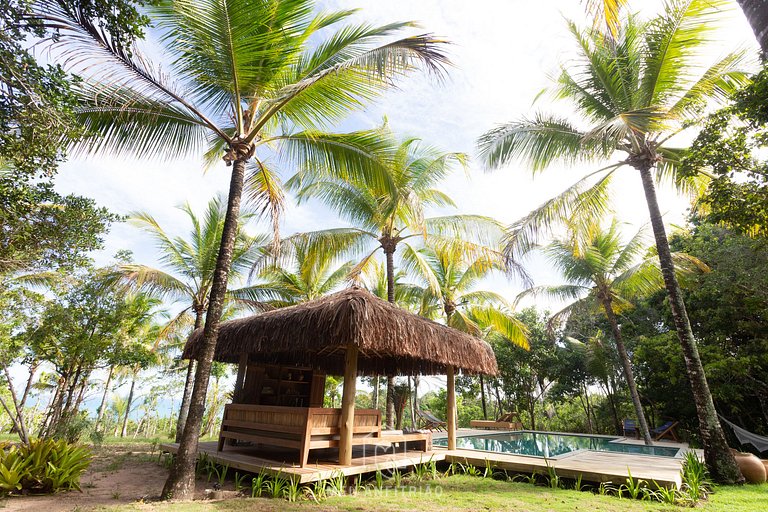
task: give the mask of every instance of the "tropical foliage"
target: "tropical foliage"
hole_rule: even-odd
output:
[[[658,15],[634,14],[627,0],[583,0],[592,24],[567,23],[577,57],[566,60],[550,89],[558,115],[538,111],[489,131],[478,141],[482,163],[491,168],[522,163],[535,175],[562,165],[576,183],[507,227],[492,218],[464,213],[452,193],[456,171],[472,169],[468,155],[395,133],[386,120],[372,129],[348,114],[361,110],[418,68],[442,79],[448,64],[444,39],[418,32],[414,22],[368,25],[355,10],[323,11],[311,0],[182,0],[93,2],[11,0],[0,14],[0,311],[0,428],[21,443],[0,445],[0,495],[75,490],[91,456],[78,442],[102,443],[105,437],[171,439],[181,443],[162,496],[183,499],[192,495],[197,438],[215,435],[224,404],[232,398],[233,366],[212,361],[217,321],[312,300],[350,285],[361,286],[398,306],[488,341],[497,356],[498,376],[456,376],[459,426],[515,412],[528,429],[621,435],[623,418],[636,417],[644,434],[667,419],[679,420],[680,435],[694,446],[703,446],[714,478],[727,482],[738,478],[725,447],[739,442],[720,429],[714,411],[758,434],[768,434],[768,322],[765,177],[766,71],[748,77],[749,52],[721,52],[716,31],[724,0],[668,0]],[[120,251],[106,267],[100,249],[109,226],[121,219],[87,198],[54,189],[55,168],[68,154],[176,160],[184,156],[210,168],[225,160],[230,194],[214,196],[201,211],[187,203],[180,208],[185,228],[141,211],[127,218],[156,249],[157,261],[134,262],[129,251]],[[379,375],[357,389],[356,406],[381,409],[391,427],[418,428],[419,409],[444,417],[447,399],[443,377],[387,375],[387,405],[380,401]],[[650,227],[628,237],[624,223],[610,220],[616,198],[613,183],[620,173],[639,174],[651,218]],[[663,183],[696,200],[687,226],[677,227],[668,241],[655,189]],[[281,220],[297,206],[301,209],[327,208],[340,217],[315,231],[282,233]],[[180,362],[178,353],[192,329],[205,329],[206,349],[198,361]],[[563,277],[560,286],[531,282],[544,260]],[[302,487],[276,477],[273,494],[295,499]],[[342,380],[327,377],[325,404],[338,406]],[[705,469],[691,457],[684,469],[687,480],[704,479]],[[145,30],[164,69],[141,52]],[[740,3],[756,29],[762,18],[746,0]],[[645,495],[672,503],[685,495],[660,491]],[[436,470],[433,462],[413,470],[416,479]],[[26,41],[48,50],[43,64]],[[265,492],[264,479],[254,479],[253,493]],[[528,288],[514,301],[510,286]],[[223,481],[226,469],[208,463]],[[620,492],[643,492],[631,482]],[[560,311],[543,310],[542,299]],[[537,305],[515,310],[527,300]]]
[[[605,161],[620,153],[624,155],[621,159],[589,173],[563,192],[512,225],[508,234],[507,253],[513,258],[527,253],[543,233],[550,233],[554,225],[570,223],[585,229],[607,213],[610,195],[608,187],[612,176],[621,168],[637,171],[641,179],[661,266],[698,411],[704,450],[714,478],[725,483],[739,480],[739,473],[720,426],[677,280],[654,183],[668,181],[682,191],[696,192],[699,176],[678,173],[682,149],[675,146],[676,136],[702,120],[703,110],[713,102],[723,102],[747,81],[744,52],[729,53],[702,65],[702,50],[715,42],[712,31],[725,3],[702,0],[674,0],[666,3],[661,14],[648,21],[642,21],[635,14],[626,16],[616,36],[593,28],[582,30],[573,22],[569,26],[579,51],[579,58],[562,69],[552,89],[555,97],[569,102],[575,114],[571,120],[555,114],[537,113],[534,117],[501,125],[482,136],[479,141],[480,152],[487,165],[497,167],[516,160],[524,161],[535,174],[557,163],[574,166],[589,162]]]

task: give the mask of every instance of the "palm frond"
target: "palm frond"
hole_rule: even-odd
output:
[[[608,191],[613,171],[622,164],[616,164],[594,172],[583,178],[557,196],[547,201],[507,228],[503,242],[505,255],[512,261],[518,261],[532,250],[538,247],[539,241],[552,232],[558,226],[593,225],[610,211],[610,198]],[[589,184],[594,174],[605,173],[595,184]]]
[[[475,321],[476,325],[489,328],[496,332],[512,343],[524,349],[529,350],[530,348],[528,337],[529,331],[526,325],[512,314],[503,311],[497,308],[489,307],[475,306],[468,309],[468,316]]]
[[[556,162],[567,164],[575,164],[584,162],[596,156],[605,154],[599,144],[585,144],[584,134],[566,119],[539,113],[531,120],[514,121],[497,127],[487,132],[478,139],[478,150],[483,163],[490,168],[497,168],[517,160],[531,167],[534,173],[545,169]]]

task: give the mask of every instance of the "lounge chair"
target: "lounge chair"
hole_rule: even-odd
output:
[[[447,427],[447,423],[433,415],[430,411],[422,410],[417,410],[416,413],[419,418],[420,422],[419,428],[431,430],[443,431]]]
[[[519,415],[515,412],[500,415],[496,420],[470,420],[470,426],[474,428],[492,429],[511,430],[522,430],[523,426],[519,419]]]
[[[656,441],[666,438],[670,438],[676,442],[680,442],[676,432],[676,428],[679,422],[677,421],[668,421],[663,424],[651,430],[651,434]]]
[[[636,421],[631,419],[623,419],[623,431],[625,437],[629,437],[640,438],[640,433]]]

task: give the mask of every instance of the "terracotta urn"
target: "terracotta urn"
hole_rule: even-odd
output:
[[[765,483],[768,470],[768,467],[764,465],[764,462],[754,455],[750,453],[732,450],[740,470],[745,479],[749,483]]]

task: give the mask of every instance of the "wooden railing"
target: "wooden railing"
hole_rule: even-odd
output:
[[[338,447],[341,417],[341,409],[289,407],[240,404],[229,404],[225,407],[219,439],[218,450],[222,450],[227,439],[281,447],[298,449],[300,453],[300,466],[305,467],[310,449]],[[379,444],[381,440],[381,416],[379,410],[367,409],[356,409],[354,417],[353,444]]]

